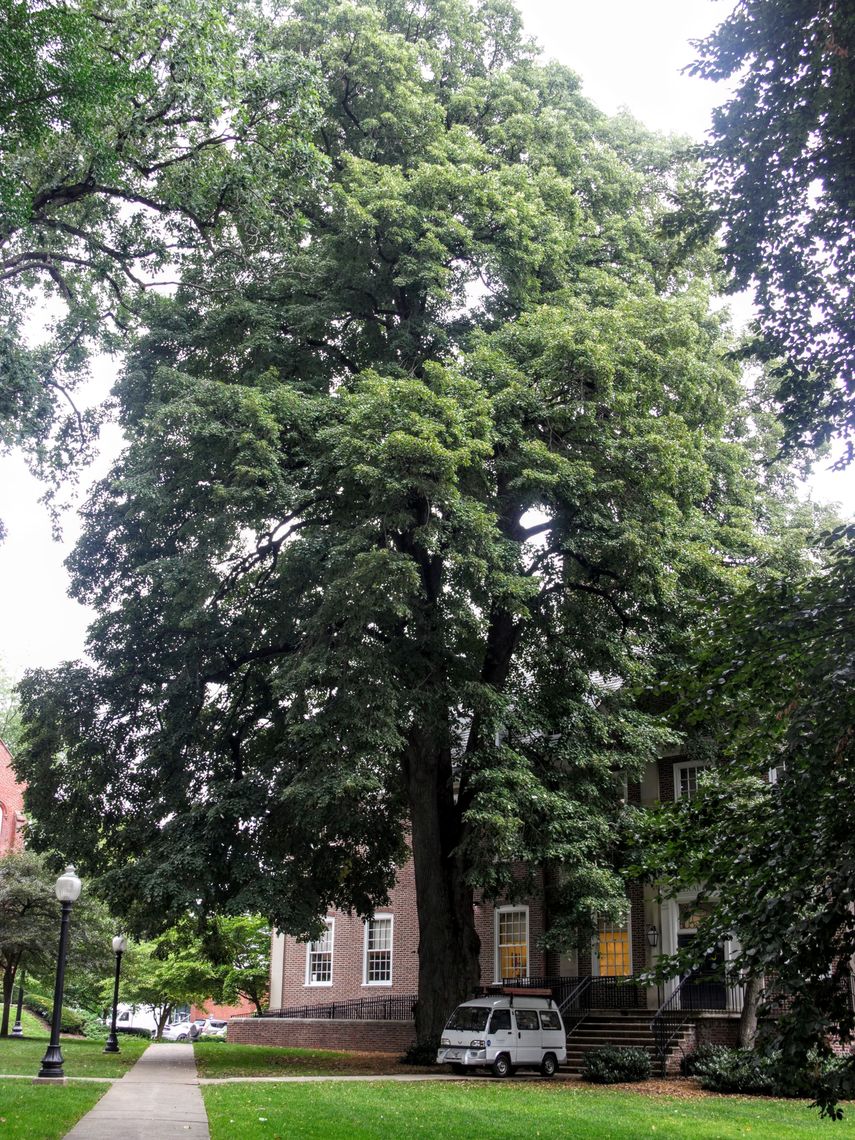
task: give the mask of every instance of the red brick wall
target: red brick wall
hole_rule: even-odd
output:
[[[23,800],[23,786],[18,783],[11,765],[11,756],[4,743],[0,739],[0,807],[2,807],[2,821],[0,825],[0,856],[13,851],[21,850],[23,846],[23,829],[22,825],[24,805]]]
[[[255,1012],[255,1006],[247,1000],[243,1000],[235,1005],[219,1005],[211,1001],[206,1001],[200,1006],[192,1006],[190,1016],[192,1020],[204,1017],[210,1017],[222,1020],[227,1020],[232,1017],[249,1016]]]
[[[392,984],[388,985],[363,985],[364,923],[354,915],[330,912],[334,920],[332,985],[306,985],[307,945],[289,937],[285,939],[283,981],[281,1008],[309,1005],[320,1005],[335,1001],[418,993],[418,925],[413,864],[410,860],[401,870],[387,906],[378,908],[377,914],[393,914]],[[495,980],[495,906],[482,901],[475,904],[475,926],[481,941],[481,984],[490,984]],[[546,973],[544,952],[537,945],[544,930],[545,912],[542,898],[529,898],[517,905],[527,905],[529,909],[529,974],[536,975]],[[274,985],[274,1001],[278,996],[278,988]]]
[[[238,1018],[229,1021],[227,1037],[233,1043],[327,1049],[350,1051],[401,1053],[415,1041],[414,1023],[410,1021],[378,1021],[314,1020],[268,1018]]]
[[[319,1005],[334,1001],[388,996],[396,994],[416,994],[418,987],[418,927],[415,900],[415,886],[412,862],[408,862],[401,870],[396,884],[390,893],[389,906],[378,908],[377,914],[393,914],[392,984],[363,985],[363,964],[365,929],[363,921],[356,916],[336,911],[330,913],[334,920],[332,972],[332,985],[306,985],[306,960],[308,945],[286,937],[283,978],[282,1007],[302,1006],[308,1004]]]

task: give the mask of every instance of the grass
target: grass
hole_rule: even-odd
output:
[[[685,1099],[646,1096],[642,1093],[595,1089],[568,1083],[497,1084],[460,1082],[377,1083],[244,1084],[202,1086],[212,1140],[275,1140],[287,1137],[302,1140],[430,1140],[522,1140],[571,1136],[575,1140],[634,1140],[644,1135],[667,1140],[720,1140],[748,1136],[753,1140],[790,1140],[797,1137],[828,1137],[832,1130],[836,1140],[855,1137],[855,1113],[840,1123],[823,1122],[805,1102],[716,1097]]]
[[[120,1040],[120,1054],[103,1054],[105,1041],[62,1037],[61,1042],[65,1073],[67,1077],[88,1076],[121,1077],[138,1058],[149,1043],[139,1038],[128,1037]],[[39,1035],[0,1039],[0,1074],[37,1075],[49,1036],[38,1026]],[[0,1139],[6,1135],[0,1128]],[[26,1028],[22,1018],[22,1027]]]
[[[58,1087],[34,1086],[25,1080],[0,1080],[0,1139],[5,1140],[60,1140],[80,1118],[91,1109],[110,1086],[106,1084],[73,1084]]]
[[[368,1074],[387,1075],[394,1072],[409,1073],[424,1071],[436,1071],[434,1067],[422,1069],[401,1065],[394,1054],[364,1054],[312,1049],[304,1049],[236,1044],[219,1041],[193,1043],[198,1076],[208,1078],[263,1076]]]

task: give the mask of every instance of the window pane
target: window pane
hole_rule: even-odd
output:
[[[328,923],[326,929],[320,938],[309,943],[308,948],[308,984],[329,984],[332,980],[332,957],[333,943],[332,924]]]
[[[366,962],[365,979],[366,983],[391,983],[392,935],[392,918],[382,918],[370,920],[367,925],[366,938]]]
[[[499,911],[498,922],[498,942],[500,978],[526,977],[528,972],[527,915],[526,910]]]
[[[600,976],[625,976],[631,973],[629,933],[626,923],[617,925],[601,919],[598,924],[598,951]]]

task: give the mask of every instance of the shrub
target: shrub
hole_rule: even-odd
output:
[[[83,1034],[86,1021],[91,1015],[87,1012],[64,1006],[62,1012],[60,1027],[61,1032],[69,1034]],[[23,1005],[29,1010],[49,1022],[52,1022],[52,1001],[37,993],[29,993],[25,992]]]
[[[435,1063],[439,1046],[439,1039],[431,1042],[413,1043],[400,1058],[401,1063],[411,1065],[429,1065]]]
[[[722,1047],[697,1064],[696,1071],[700,1078],[702,1087],[716,1092],[772,1095],[775,1087],[775,1059],[749,1050]]]
[[[93,1039],[97,1040],[106,1039],[109,1031],[107,1027],[98,1016],[92,1013],[86,1013],[83,1026],[83,1035],[88,1039]]]
[[[117,1034],[124,1036],[129,1036],[138,1037],[147,1040],[152,1039],[152,1030],[140,1027],[117,1027]]]
[[[820,1084],[828,1081],[846,1066],[845,1059],[831,1055],[824,1056],[815,1051],[808,1055],[806,1067],[800,1072],[784,1069],[780,1052],[761,1053],[754,1051],[720,1047],[695,1066],[703,1087],[717,1092],[768,1095],[791,1098],[814,1098]]]
[[[608,1084],[643,1081],[651,1076],[651,1062],[647,1051],[638,1047],[603,1047],[586,1052],[582,1072],[583,1079],[597,1084]]]
[[[682,1057],[680,1063],[680,1071],[683,1076],[694,1076],[698,1074],[700,1066],[728,1047],[722,1045],[708,1044],[702,1044],[695,1049]]]

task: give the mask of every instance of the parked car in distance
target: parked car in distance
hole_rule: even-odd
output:
[[[496,1077],[505,1077],[518,1068],[536,1068],[546,1077],[554,1076],[561,1063],[566,1063],[566,1034],[560,1012],[548,991],[506,987],[502,993],[465,1002],[456,1008],[443,1031],[436,1062],[450,1064],[455,1072],[464,1073],[473,1068],[489,1068]]]
[[[185,1041],[189,1039],[191,1023],[188,1019],[172,1023],[164,1027],[162,1035],[162,1039],[166,1041]]]
[[[203,1038],[225,1038],[227,1031],[227,1021],[213,1018],[208,1018],[202,1028],[200,1036]]]

